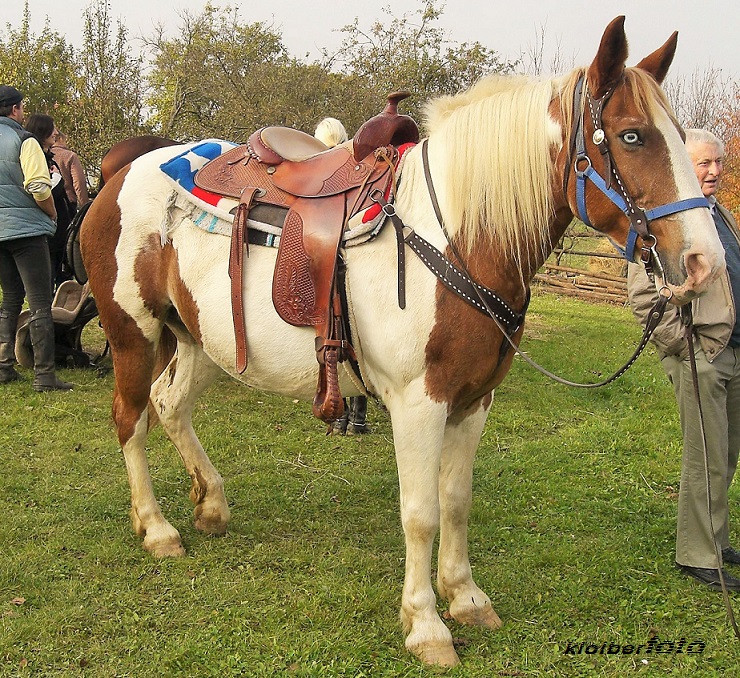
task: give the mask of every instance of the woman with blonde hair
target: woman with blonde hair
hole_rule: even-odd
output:
[[[349,398],[349,405],[346,398],[343,416],[334,423],[333,428],[334,432],[342,434],[348,433],[352,434],[370,432],[366,422],[367,406],[367,397],[363,396]],[[314,136],[330,148],[347,141],[348,137],[346,130],[341,122],[337,118],[326,117],[316,127]]]
[[[327,117],[322,120],[317,126],[315,131],[314,136],[330,148],[347,141],[348,137],[347,133],[342,123],[337,118]]]

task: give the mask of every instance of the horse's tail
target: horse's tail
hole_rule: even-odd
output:
[[[173,332],[166,326],[164,326],[160,338],[155,357],[155,362],[152,374],[152,383],[162,374],[174,355],[177,345],[177,340]],[[157,424],[160,421],[155,408],[150,399],[148,406],[148,430],[151,431]]]

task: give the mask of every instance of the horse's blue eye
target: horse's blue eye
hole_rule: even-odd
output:
[[[640,143],[640,138],[638,134],[634,131],[625,132],[622,137],[625,143],[633,145]]]

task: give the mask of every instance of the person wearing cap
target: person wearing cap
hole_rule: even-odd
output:
[[[14,368],[15,357],[14,348],[18,318],[27,295],[30,316],[29,329],[34,355],[34,380],[32,386],[35,391],[69,390],[73,385],[58,379],[55,368],[55,340],[51,306],[51,268],[47,237],[55,233],[57,216],[51,189],[51,179],[46,159],[38,141],[21,126],[24,116],[23,94],[12,86],[0,85],[0,288],[3,296],[0,308],[0,385],[15,381],[21,377]]]

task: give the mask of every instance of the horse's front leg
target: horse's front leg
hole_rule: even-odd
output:
[[[473,581],[468,552],[468,520],[471,506],[473,463],[489,408],[480,402],[460,421],[448,422],[445,432],[440,469],[439,487],[441,518],[437,584],[440,595],[450,602],[450,616],[460,623],[498,628],[503,624],[492,607],[490,599]]]
[[[388,405],[391,413],[400,487],[401,518],[406,542],[405,576],[400,615],[407,637],[405,643],[407,649],[427,664],[453,666],[460,662],[453,646],[451,634],[436,611],[436,596],[432,586],[431,561],[434,540],[439,528],[439,498],[438,489],[440,461],[446,414],[446,405],[430,402],[423,393],[414,395],[412,385],[401,397],[389,399]]]

